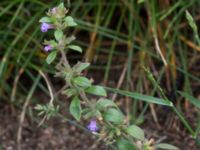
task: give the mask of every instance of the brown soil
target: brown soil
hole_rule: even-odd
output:
[[[88,132],[76,127],[71,123],[63,121],[59,118],[54,118],[46,122],[42,127],[38,127],[37,124],[27,119],[24,120],[21,144],[22,150],[84,150],[111,150],[111,148],[107,146],[102,142],[97,142],[96,137]],[[158,115],[159,123],[161,124],[156,124],[153,120],[150,113],[145,116],[145,121],[142,127],[145,129],[146,137],[149,139],[153,139],[156,143],[156,140],[164,140],[161,142],[167,142],[173,144],[177,146],[182,150],[199,150],[199,149],[192,138],[184,128],[183,129],[177,117],[171,117],[174,116],[172,112],[169,113],[165,119]],[[17,144],[16,140],[18,127],[18,119],[19,113],[15,113],[15,115],[10,115],[13,113],[8,113],[10,108],[7,105],[6,109],[5,107],[0,109],[0,149],[7,150],[17,150]],[[164,122],[162,121],[165,120],[166,124],[162,124],[159,122]],[[168,120],[171,120],[171,123],[168,122]],[[190,120],[192,119],[188,118]]]
[[[55,118],[50,120],[45,122],[46,123],[42,127],[38,127],[36,123],[32,123],[32,124],[26,120],[25,121],[23,125],[23,127],[21,145],[22,150],[78,150],[93,150],[97,149],[104,150],[109,150],[110,148],[103,143],[101,142],[97,142],[96,137],[86,131],[84,131],[76,127],[68,122],[61,121],[61,119],[57,118]],[[18,126],[17,116],[3,115],[2,111],[1,113],[0,118],[0,149],[7,150],[16,150],[17,148],[17,143],[16,141]]]

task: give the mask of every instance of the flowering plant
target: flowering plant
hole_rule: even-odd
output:
[[[125,116],[116,104],[111,100],[107,98],[107,93],[104,87],[97,85],[93,85],[93,81],[85,77],[82,72],[91,64],[84,62],[78,62],[72,67],[69,62],[66,55],[68,51],[76,51],[82,53],[81,47],[71,44],[75,40],[75,36],[69,36],[67,37],[64,33],[67,28],[76,26],[77,24],[72,17],[67,15],[69,11],[65,8],[63,2],[59,6],[55,7],[47,12],[47,16],[41,18],[39,22],[41,23],[41,32],[47,32],[51,30],[54,32],[54,39],[44,41],[44,51],[49,53],[46,59],[47,64],[51,64],[60,54],[59,62],[55,66],[56,71],[55,76],[61,78],[65,81],[66,85],[62,92],[64,94],[68,97],[72,99],[69,107],[70,113],[78,122],[81,118],[85,118],[89,123],[87,127],[89,131],[93,133],[108,144],[115,144],[119,150],[132,150],[136,149],[141,150],[153,150],[154,148],[177,149],[176,147],[168,144],[154,144],[146,139],[144,135],[144,132],[141,128],[134,124],[129,124]],[[59,110],[59,106],[54,106],[53,101],[53,95],[48,105],[37,105],[36,108],[38,110],[40,115],[44,115],[44,118],[49,118],[57,114]],[[89,94],[95,95],[98,97],[95,101],[91,101],[88,97]]]

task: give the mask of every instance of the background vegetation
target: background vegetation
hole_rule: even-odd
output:
[[[176,145],[182,149],[189,147],[188,149],[198,149],[198,135],[200,126],[199,117],[199,112],[200,102],[198,102],[200,81],[199,67],[200,51],[198,35],[198,31],[191,27],[186,17],[186,10],[192,15],[198,27],[200,17],[199,14],[200,0],[194,0],[190,1],[186,0],[127,0],[78,0],[70,2],[66,0],[65,3],[69,8],[69,14],[76,19],[78,26],[75,30],[70,31],[76,35],[78,44],[84,49],[84,56],[74,53],[70,53],[70,58],[72,62],[79,60],[85,60],[93,64],[86,73],[88,77],[93,77],[96,83],[106,86],[133,92],[158,97],[162,97],[162,91],[170,101],[172,101],[176,107],[175,112],[165,107],[141,102],[126,96],[120,96],[111,93],[110,97],[117,101],[123,110],[131,119],[131,121],[139,125],[144,126],[147,136],[156,140],[163,140],[162,136],[166,135],[164,139]],[[21,121],[17,118],[29,118],[33,124],[38,124],[40,119],[34,109],[34,106],[39,103],[44,103],[48,101],[49,95],[48,90],[44,81],[41,77],[38,71],[41,70],[47,73],[52,83],[55,87],[54,91],[57,96],[57,103],[61,104],[66,113],[66,99],[61,96],[58,91],[62,86],[62,82],[52,76],[54,70],[48,65],[44,61],[47,55],[43,50],[42,40],[44,35],[41,33],[38,21],[45,11],[53,6],[57,5],[61,1],[55,0],[50,2],[45,0],[1,0],[0,6],[0,99],[1,117],[7,114],[8,121],[10,116],[15,116],[19,125],[24,123],[24,119]],[[154,75],[155,81],[147,79],[152,76],[142,68],[142,67],[149,68],[150,72]],[[74,122],[65,115],[68,122],[77,126],[82,129],[83,127]],[[20,133],[18,126],[16,132],[16,138]],[[191,136],[196,137],[189,142],[186,142]],[[182,112],[177,115],[176,110]],[[163,89],[159,91],[159,85]],[[181,142],[179,140],[183,138],[186,138]],[[127,95],[123,90],[122,94]]]

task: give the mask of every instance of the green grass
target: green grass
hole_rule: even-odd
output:
[[[141,66],[149,68],[153,73],[157,83],[163,89],[165,94],[172,92],[177,96],[176,99],[170,99],[174,104],[175,112],[183,112],[177,114],[186,120],[185,115],[185,108],[182,107],[184,102],[178,91],[184,91],[193,97],[197,97],[198,88],[200,84],[200,79],[196,70],[192,70],[197,66],[190,66],[192,61],[198,61],[197,56],[199,52],[193,47],[188,46],[185,42],[180,39],[181,35],[198,46],[199,42],[189,25],[185,16],[185,11],[188,10],[194,18],[198,17],[200,3],[199,0],[190,1],[186,0],[173,1],[170,5],[159,3],[155,0],[146,1],[139,3],[135,0],[124,0],[118,1],[114,0],[104,1],[100,0],[90,1],[77,0],[71,2],[70,13],[75,19],[79,25],[77,29],[72,32],[76,34],[77,39],[77,43],[81,45],[85,51],[85,57],[78,56],[78,58],[90,60],[92,65],[89,71],[91,74],[100,73],[102,78],[98,79],[106,86],[110,86],[110,81],[114,81],[117,84],[124,66],[127,67],[123,82],[120,88],[124,90],[151,96],[162,95],[157,89],[157,86],[147,79],[147,76]],[[42,40],[46,35],[40,32],[38,20],[48,8],[50,8],[61,1],[47,2],[43,0],[1,0],[0,5],[0,79],[0,99],[16,106],[19,107],[23,104],[26,96],[29,92],[30,87],[37,81],[37,74],[40,69],[52,76],[54,70],[44,62],[46,55],[42,50]],[[136,101],[133,96],[132,101],[125,101],[126,104],[130,104],[127,112],[134,121],[148,113],[149,104],[146,104],[143,108],[139,107],[141,101]],[[167,62],[168,66],[164,65],[160,55],[155,48],[154,37],[158,38],[160,48]],[[48,90],[44,82],[39,82],[32,92],[41,91],[48,96]],[[199,126],[193,128],[185,124],[185,128],[189,130],[196,138]],[[177,87],[178,74],[182,74],[184,78],[182,88]],[[40,103],[39,98],[35,94],[32,104]],[[77,58],[73,53],[71,59],[75,61]],[[57,98],[57,102],[61,104],[64,102]],[[19,73],[22,68],[24,70],[22,74]],[[16,84],[14,84],[17,77],[19,77]],[[12,95],[14,89],[16,95]],[[193,100],[188,102],[194,104]],[[197,24],[199,20],[195,20]],[[196,82],[196,87],[193,86]]]

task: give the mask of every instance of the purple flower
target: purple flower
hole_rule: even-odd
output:
[[[46,45],[44,48],[44,52],[45,50],[47,52],[52,50],[54,48],[50,45]]]
[[[87,127],[91,132],[95,132],[99,129],[98,128],[96,120],[91,120]]]
[[[41,30],[42,32],[46,32],[50,29],[53,29],[55,27],[53,25],[43,22],[41,25]]]

